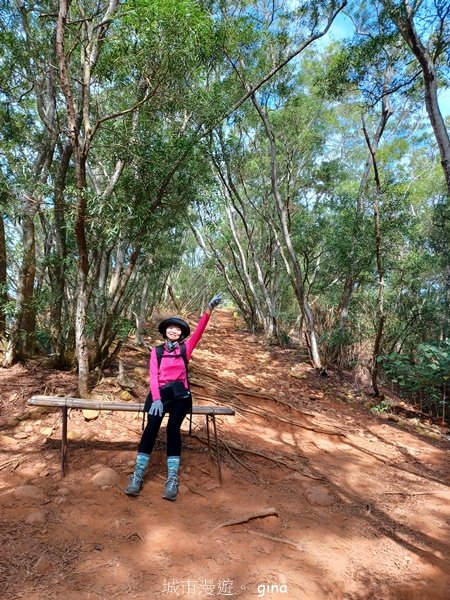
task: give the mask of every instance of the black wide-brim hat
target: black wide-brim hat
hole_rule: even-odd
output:
[[[158,330],[163,337],[165,337],[166,329],[171,325],[178,326],[181,330],[182,334],[182,338],[185,339],[190,335],[190,328],[188,324],[182,319],[177,317],[171,317],[164,320],[158,325]]]

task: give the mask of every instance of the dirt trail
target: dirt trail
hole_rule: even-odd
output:
[[[232,403],[237,409],[237,417],[220,419],[220,436],[231,452],[222,447],[224,483],[218,486],[215,467],[201,439],[184,435],[180,493],[175,504],[161,499],[165,472],[164,427],[152,460],[150,472],[140,496],[134,500],[123,493],[134,460],[142,417],[124,413],[101,413],[97,420],[86,421],[78,410],[70,414],[69,470],[63,481],[59,474],[60,413],[42,414],[25,409],[26,400],[34,393],[75,393],[75,375],[47,370],[36,363],[0,371],[1,392],[0,477],[0,575],[2,599],[61,600],[148,598],[253,598],[308,600],[447,600],[450,596],[450,454],[448,442],[435,440],[365,410],[359,392],[333,376],[322,380],[305,364],[299,364],[296,350],[267,349],[261,338],[236,330],[231,312],[217,310],[192,360],[192,384],[197,397]],[[144,397],[146,386],[146,353],[130,345],[121,354],[126,373],[133,381],[132,399]],[[120,390],[110,376],[95,391],[111,396]],[[228,526],[220,526],[271,509],[276,513]],[[195,434],[201,438],[205,435],[203,418],[196,418]]]

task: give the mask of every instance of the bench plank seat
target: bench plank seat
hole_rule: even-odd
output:
[[[64,477],[67,454],[67,421],[68,409],[75,409],[79,410],[86,409],[102,411],[112,411],[143,412],[144,406],[144,402],[123,402],[101,401],[68,397],[35,395],[28,400],[27,405],[37,407],[60,408],[62,412],[61,458],[61,467],[62,477]],[[219,481],[222,482],[222,478],[216,421],[216,416],[231,416],[235,415],[235,410],[230,407],[220,406],[194,405],[192,408],[192,415],[204,415],[206,418],[208,448],[216,461],[218,472]],[[213,454],[210,443],[210,420],[211,420],[213,428],[215,446]],[[191,432],[192,421],[190,421],[189,436]]]
[[[116,411],[139,412],[143,411],[144,407],[144,403],[128,402],[122,402],[100,401],[68,397],[34,396],[26,403],[30,406],[59,407],[64,407],[78,409],[89,409],[103,411],[103,410]],[[192,414],[201,415],[235,415],[235,411],[232,407],[217,406],[195,405],[192,409]]]

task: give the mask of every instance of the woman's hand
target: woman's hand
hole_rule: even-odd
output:
[[[212,310],[218,306],[222,301],[222,299],[221,294],[217,294],[209,301],[208,306],[211,310]]]
[[[149,411],[149,415],[153,415],[161,417],[163,416],[163,404],[161,400],[159,399],[160,400],[153,401]]]

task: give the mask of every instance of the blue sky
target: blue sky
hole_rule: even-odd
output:
[[[332,25],[328,34],[317,42],[321,46],[326,46],[331,41],[343,40],[352,36],[354,32],[354,27],[351,19],[342,12],[340,12],[337,16]],[[439,104],[441,112],[444,117],[448,117],[450,114],[450,88],[440,89],[438,97]]]

